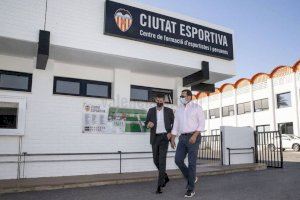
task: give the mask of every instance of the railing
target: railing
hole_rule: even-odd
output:
[[[227,148],[228,152],[228,161],[230,166],[231,164],[231,155],[244,154],[251,154],[253,155],[253,159],[255,162],[255,148],[253,147],[249,148]],[[250,152],[246,150],[251,150],[251,152]],[[235,152],[235,151],[239,151],[240,152]]]
[[[114,161],[112,160],[119,161],[119,173],[123,173],[122,166],[122,161],[127,160],[149,159],[153,159],[151,151],[131,152],[118,151],[116,152],[106,152],[84,153],[30,153],[24,152],[20,154],[0,154],[0,158],[6,158],[0,162],[0,164],[4,164],[13,163],[17,164],[17,179],[20,179],[21,177],[25,177],[25,168],[26,164],[30,163],[55,162],[65,162],[88,161],[103,161],[107,160]],[[221,160],[221,139],[220,135],[210,135],[208,136],[201,136],[201,143],[199,148],[198,157],[199,159],[210,160]],[[170,158],[174,157],[175,151],[168,151],[168,154],[173,152],[173,155],[169,155],[166,157]],[[123,157],[126,155],[140,155],[138,156]],[[105,158],[94,157],[92,156],[103,156]],[[6,160],[12,157],[16,160]],[[59,158],[62,156],[66,157],[68,158]],[[104,156],[111,155],[111,157],[106,157]],[[146,156],[142,154],[150,154]],[[80,157],[85,156],[85,159]],[[74,156],[78,156],[75,159]]]
[[[283,166],[283,161],[282,144],[281,133],[277,131],[271,131],[267,132],[257,132],[255,133],[256,153],[256,162],[259,163],[264,163],[269,167],[282,168]]]
[[[118,160],[119,162],[119,172],[121,175],[122,171],[122,161],[127,160],[148,159],[153,159],[152,154],[153,153],[148,151],[140,152],[128,152],[119,151],[115,152],[111,152],[91,153],[44,153],[30,154],[26,152],[24,152],[21,154],[0,154],[0,158],[3,157],[1,158],[16,157],[18,161],[0,161],[0,164],[6,164],[13,163],[17,164],[17,179],[21,179],[21,169],[23,169],[22,173],[24,178],[24,171],[26,164],[38,162],[38,163],[45,162],[66,162],[87,161],[97,161]],[[77,159],[79,158],[73,159],[40,159],[28,160],[28,158],[37,157],[43,157],[48,156],[46,157],[59,156],[98,156],[101,155],[115,155],[115,157],[111,158],[91,158]],[[151,154],[151,156],[126,157],[126,158],[122,157],[125,155],[139,155],[141,154]],[[167,158],[171,158],[175,156],[174,155],[168,155]],[[168,153],[175,153],[175,151],[168,151]]]
[[[209,135],[207,136],[201,136],[201,141],[199,149],[198,156],[199,159],[210,160],[220,160],[221,158],[221,136],[219,135]]]

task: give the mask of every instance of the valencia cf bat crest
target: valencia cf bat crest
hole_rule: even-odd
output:
[[[118,9],[115,13],[114,17],[116,24],[118,27],[122,32],[126,32],[131,26],[133,21],[132,16],[128,10],[122,9]]]

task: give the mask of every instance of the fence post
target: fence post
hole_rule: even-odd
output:
[[[23,156],[19,153],[17,156],[17,179],[20,179],[20,174],[21,166],[20,168],[21,162],[21,156]]]
[[[23,152],[23,179],[25,176],[25,170],[26,158],[27,152]]]
[[[220,135],[220,141],[221,155],[220,154],[221,162],[222,167],[224,165],[223,150],[223,134],[221,130]]]
[[[254,155],[254,162],[257,163],[258,163],[258,157],[257,142],[257,133],[258,132],[254,131],[254,152],[255,150]]]
[[[280,142],[280,155],[281,163],[279,164],[281,164],[280,168],[283,168],[283,157],[282,142],[282,134],[280,130],[278,133],[279,134]]]
[[[231,155],[231,149],[229,148],[227,148],[228,152],[228,155],[229,165],[231,165],[231,157],[230,159]]]
[[[119,174],[123,173],[122,172],[122,151],[118,151],[119,155]]]

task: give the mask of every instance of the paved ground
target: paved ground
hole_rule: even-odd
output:
[[[300,199],[300,152],[284,152],[285,165],[284,169],[270,169],[263,171],[238,173],[219,176],[210,176],[202,177],[196,188],[197,197],[193,199],[210,200],[264,200],[268,199],[275,200],[293,200]],[[170,199],[174,200],[183,198],[185,183],[184,179],[178,179],[176,180],[172,180],[167,186],[163,194],[157,195],[154,193],[156,182],[151,182],[137,183],[122,185],[103,186],[86,188],[70,189],[36,192],[31,192],[11,194],[6,194],[0,195],[1,200],[82,200],[111,200],[136,200],[145,199],[149,200],[154,199]]]
[[[285,151],[284,150],[283,155],[284,161],[293,162],[300,162],[300,152],[295,152],[290,150],[288,151],[289,150]]]

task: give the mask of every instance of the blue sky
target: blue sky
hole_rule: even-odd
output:
[[[234,38],[235,46],[235,58],[237,69],[237,76],[223,82],[233,82],[238,79],[244,77],[249,78],[254,74],[260,72],[270,73],[273,68],[280,65],[293,65],[296,61],[300,59],[300,0],[135,0],[138,2],[147,4],[156,7],[186,15],[213,23],[227,27],[233,30],[235,34]],[[218,87],[222,82],[217,84]]]

